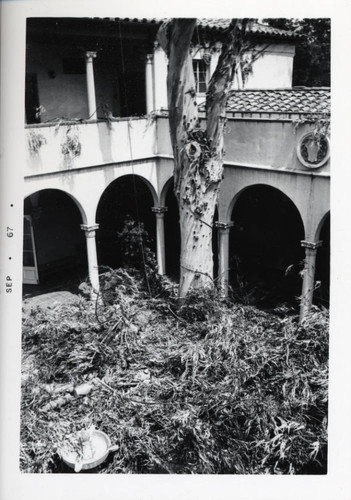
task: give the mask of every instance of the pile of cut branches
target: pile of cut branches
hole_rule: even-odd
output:
[[[124,269],[107,271],[102,278],[103,287],[100,300],[95,304],[78,297],[75,303],[44,310],[37,308],[25,316],[23,322],[23,357],[21,443],[21,468],[23,472],[69,472],[56,452],[67,435],[93,426],[107,433],[119,449],[95,470],[101,473],[181,473],[274,474],[326,472],[328,364],[328,311],[314,309],[303,325],[299,326],[296,317],[267,313],[250,306],[237,305],[220,299],[214,290],[193,293],[180,304],[171,292],[172,285],[165,283],[166,292],[151,299],[146,292],[140,274]],[[67,397],[68,388],[88,383],[93,389],[81,397]],[[62,404],[53,404],[60,395]]]

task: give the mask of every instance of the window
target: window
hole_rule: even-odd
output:
[[[35,248],[32,221],[31,217],[27,215],[24,215],[23,247],[23,284],[39,284],[39,281]]]
[[[199,93],[206,93],[207,87],[207,67],[204,61],[202,60],[193,60],[193,67],[196,85],[196,92]]]

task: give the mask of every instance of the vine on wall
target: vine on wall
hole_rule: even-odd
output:
[[[61,144],[61,151],[63,155],[67,158],[72,159],[80,156],[81,152],[81,144],[79,140],[78,132],[71,126],[66,129],[66,136],[65,140]]]
[[[320,141],[322,137],[326,137],[330,136],[330,116],[323,114],[324,115],[311,113],[301,118],[293,119],[294,129],[295,133],[298,128],[306,124],[313,126],[311,132],[313,134],[317,141]]]
[[[47,141],[45,137],[40,133],[34,130],[30,130],[27,134],[28,146],[30,153],[34,154],[38,154],[39,151],[41,147],[47,143]]]

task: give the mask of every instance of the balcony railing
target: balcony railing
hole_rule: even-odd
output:
[[[154,157],[157,152],[155,122],[142,118],[124,118],[106,121],[64,121],[53,123],[26,126],[27,149],[25,175],[30,176],[62,171],[126,162]]]
[[[27,142],[27,159],[25,173],[26,177],[114,164],[120,164],[160,157],[172,158],[172,150],[169,133],[168,118],[163,114],[155,115],[151,118],[114,118],[110,120],[60,122],[26,126]],[[330,166],[329,158],[318,168],[309,168],[298,160],[297,150],[302,136],[309,131],[308,124],[295,132],[293,122],[273,120],[230,118],[224,135],[225,153],[224,163],[229,166],[248,167],[298,173],[308,175],[329,176]]]

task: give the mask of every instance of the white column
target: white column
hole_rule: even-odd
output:
[[[96,58],[97,53],[90,51],[86,53],[86,70],[87,88],[88,104],[88,108],[89,120],[93,120],[97,118],[96,109],[96,100],[95,87],[94,76],[93,63],[93,59]]]
[[[223,295],[227,296],[228,292],[229,274],[229,240],[230,228],[235,224],[231,221],[227,223],[219,222],[214,223],[218,229],[218,275]]]
[[[154,76],[153,80],[154,84],[154,109],[159,110],[168,108],[167,89],[167,74],[168,60],[166,55],[162,48],[156,43],[153,58],[153,72]]]
[[[313,298],[314,286],[315,269],[317,250],[320,245],[321,247],[322,241],[314,242],[310,242],[303,240],[305,241],[301,241],[301,245],[305,248],[305,254],[303,274],[303,281],[301,298],[300,311],[300,323],[308,313],[311,307]]]
[[[82,224],[81,229],[85,232],[87,248],[88,268],[89,278],[91,285],[93,289],[92,297],[99,292],[99,280],[98,267],[96,245],[96,238],[95,240],[96,231],[99,227],[99,224],[97,224],[90,226]]]
[[[145,79],[146,87],[146,110],[147,114],[151,113],[154,109],[153,94],[153,55],[149,53],[146,57]]]
[[[164,215],[168,208],[166,207],[152,207],[152,211],[156,214],[156,229],[157,251],[158,274],[164,275],[166,271],[165,264],[165,247],[164,224]]]

